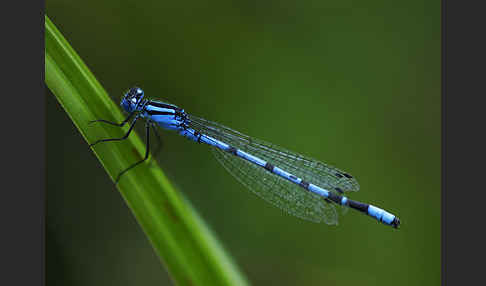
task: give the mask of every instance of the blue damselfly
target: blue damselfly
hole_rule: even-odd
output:
[[[378,207],[352,200],[344,196],[344,192],[359,190],[359,185],[355,178],[349,174],[336,168],[261,140],[250,137],[222,125],[188,114],[181,108],[174,105],[155,100],[145,99],[143,90],[137,87],[133,87],[125,93],[121,101],[121,106],[129,115],[123,122],[117,123],[99,119],[91,122],[102,122],[118,126],[123,126],[133,118],[128,131],[123,137],[98,140],[89,146],[93,146],[102,142],[123,140],[129,136],[138,119],[146,118],[146,152],[144,158],[125,169],[116,177],[116,183],[129,170],[145,161],[149,156],[149,142],[150,128],[154,128],[154,133],[158,136],[154,126],[157,125],[168,130],[172,130],[193,141],[209,145],[218,161],[247,188],[268,202],[297,217],[315,222],[324,222],[328,224],[337,224],[337,213],[334,205],[338,205],[351,208],[368,215],[385,224],[398,228],[400,224],[398,217]]]

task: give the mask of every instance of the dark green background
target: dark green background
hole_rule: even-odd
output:
[[[158,159],[163,169],[202,215],[251,282],[256,285],[439,285],[440,278],[440,1],[210,1],[203,4],[198,1],[169,2],[148,0],[114,1],[70,1],[48,0],[46,12],[117,103],[126,89],[136,84],[144,89],[147,96],[165,99],[182,107],[188,112],[224,124],[242,132],[274,143],[344,169],[359,179],[361,192],[350,194],[352,198],[385,208],[402,218],[402,227],[398,231],[352,211],[341,217],[339,227],[311,223],[288,215],[251,194],[219,165],[206,146],[194,144],[174,134],[163,132],[164,147]],[[52,95],[47,91],[47,285],[169,285],[168,275],[116,189],[89,148]]]

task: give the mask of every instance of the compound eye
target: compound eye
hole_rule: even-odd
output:
[[[129,89],[128,95],[131,95],[129,96],[134,97],[140,94],[139,91],[140,90],[141,92],[141,89],[137,87],[133,87]]]

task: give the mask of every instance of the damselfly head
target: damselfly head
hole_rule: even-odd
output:
[[[122,99],[120,104],[124,110],[130,113],[131,112],[140,107],[141,107],[142,100],[144,96],[144,93],[142,89],[138,87],[133,87],[126,92]]]

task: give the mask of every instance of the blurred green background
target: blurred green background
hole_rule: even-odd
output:
[[[45,11],[117,103],[127,88],[137,84],[151,97],[165,99],[184,108],[188,112],[226,125],[242,132],[339,167],[353,174],[360,181],[361,191],[350,195],[354,199],[380,206],[399,216],[402,221],[401,230],[395,230],[353,211],[341,216],[339,227],[311,223],[288,215],[251,194],[217,163],[207,146],[195,144],[174,134],[163,132],[164,148],[158,158],[160,165],[206,221],[252,283],[258,285],[439,285],[440,276],[440,1],[209,1],[202,3],[198,1],[97,1],[47,0]],[[55,98],[46,87],[47,118],[47,285],[172,285],[168,274],[108,176]]]

